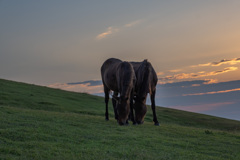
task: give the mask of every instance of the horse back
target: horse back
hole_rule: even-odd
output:
[[[145,87],[144,92],[150,93],[152,91],[156,89],[157,82],[158,80],[157,75],[151,63],[146,60],[142,61],[144,62],[130,62],[132,65],[137,78],[137,82],[136,84],[135,91],[140,88],[141,88],[145,85],[149,86],[147,87],[149,88]],[[147,80],[145,79],[144,78],[146,72],[148,72],[147,77],[148,75],[148,79]]]
[[[117,91],[118,93],[118,86],[116,82],[117,82],[116,72],[119,65],[120,63],[121,65],[122,61],[118,59],[112,58],[108,59],[103,63],[103,64],[101,68],[101,72],[102,80],[104,87],[106,87],[110,90]]]

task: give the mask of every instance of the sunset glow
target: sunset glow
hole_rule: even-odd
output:
[[[219,66],[225,64],[234,65],[238,63],[240,63],[240,58],[236,58],[229,60],[225,59],[220,61],[221,62],[213,62],[204,64],[200,64],[196,66],[192,66],[192,67],[205,66]]]
[[[171,106],[171,108],[179,109],[180,108],[187,111],[194,112],[200,112],[212,110],[216,109],[222,106],[227,105],[233,104],[236,102],[222,102],[224,103],[219,103],[203,104],[199,105],[185,106]]]
[[[124,61],[142,61],[146,58],[152,64],[158,76],[157,105],[169,107],[176,106],[188,110],[192,108],[216,108],[216,113],[220,113],[218,106],[225,108],[229,107],[235,111],[240,104],[235,94],[239,95],[240,67],[240,23],[239,19],[240,11],[240,1],[207,0],[197,1],[188,0],[176,1],[80,1],[22,1],[13,0],[9,1],[0,1],[0,19],[1,23],[0,38],[0,78],[36,84],[78,92],[83,92],[103,96],[103,90],[101,82],[100,67],[107,58],[118,58]],[[205,95],[213,97],[208,100]]]
[[[173,80],[179,80],[196,79],[200,79],[209,77],[216,77],[216,76],[221,74],[223,75],[228,72],[232,72],[240,70],[239,69],[238,65],[240,58],[235,58],[231,60],[225,60],[225,59],[218,62],[208,62],[210,63],[196,65],[185,67],[181,69],[169,70],[168,73],[159,72],[162,74],[159,74],[158,72],[159,80],[166,83],[168,83],[169,80],[171,84]],[[218,66],[222,66],[221,65],[227,66],[228,64],[228,67],[217,69]],[[198,72],[192,73],[185,73],[183,72],[188,72],[193,70]],[[220,81],[222,81],[221,78],[217,77]],[[215,78],[214,82],[219,81]],[[208,70],[215,70],[209,72]]]
[[[199,93],[189,94],[183,94],[183,96],[188,96],[201,95],[214,94],[225,93],[237,91],[240,91],[240,88],[234,88],[236,89],[225,90],[219,91],[215,91],[203,93]]]

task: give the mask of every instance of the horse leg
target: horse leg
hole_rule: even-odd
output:
[[[134,125],[136,124],[134,116],[133,108],[133,104],[134,92],[134,88],[131,93],[130,100],[130,118]]]
[[[108,121],[109,120],[108,109],[109,93],[110,90],[105,86],[104,86],[105,100],[106,107],[105,116],[105,120]]]
[[[152,90],[151,99],[151,104],[153,115],[153,120],[156,126],[159,126],[159,123],[157,119],[155,108],[155,98],[156,90],[154,90],[153,92]]]
[[[115,119],[118,120],[118,115],[116,103],[118,102],[113,98],[112,97],[113,110],[114,108]],[[114,92],[114,96],[117,96],[118,94],[118,92]]]

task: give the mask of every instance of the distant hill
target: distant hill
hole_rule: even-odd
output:
[[[224,82],[217,82],[210,80],[196,80],[192,81],[185,81],[177,82],[162,84],[157,84],[156,100],[156,104],[171,108],[210,115],[232,119],[240,121],[240,102],[239,98],[240,92],[240,80]],[[56,88],[60,88],[66,90],[80,92],[84,92],[100,96],[104,96],[103,89],[102,80],[91,80],[89,81],[79,82],[75,83],[55,84],[51,85],[51,87]],[[150,104],[150,98],[148,98],[147,103]]]
[[[79,82],[67,83],[68,85],[72,85],[85,84],[89,84],[89,86],[91,86],[102,85],[102,81],[98,80],[91,80],[87,81]]]
[[[157,116],[161,125],[158,127],[153,125],[151,108],[149,106],[144,124],[136,126],[132,125],[126,126],[119,126],[114,118],[112,108],[110,102],[110,120],[105,122],[104,117],[105,109],[104,98],[82,93],[71,92],[28,84],[16,82],[0,79],[0,159],[218,159],[240,159],[240,121],[237,121],[194,113],[161,107],[157,107]]]

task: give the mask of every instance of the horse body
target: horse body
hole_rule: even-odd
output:
[[[138,124],[142,124],[144,122],[144,118],[146,114],[147,110],[146,103],[147,94],[150,93],[152,112],[153,110],[153,120],[155,124],[155,125],[159,125],[159,123],[156,116],[155,105],[155,98],[157,81],[158,81],[157,75],[154,69],[151,64],[151,63],[146,60],[142,61],[144,62],[130,62],[133,66],[135,73],[137,81],[135,86],[134,95],[135,105],[134,103],[135,115],[135,119]]]
[[[136,79],[133,67],[132,66],[129,62],[124,62],[118,59],[112,58],[110,58],[104,62],[101,68],[101,74],[104,88],[106,109],[105,116],[106,120],[110,119],[109,118],[108,113],[108,108],[109,94],[110,90],[114,91],[113,100],[112,98],[115,117],[120,125],[126,124],[129,113],[131,113],[131,117],[133,117],[132,105],[133,89],[134,88]],[[119,92],[120,96],[118,97],[117,98]]]

